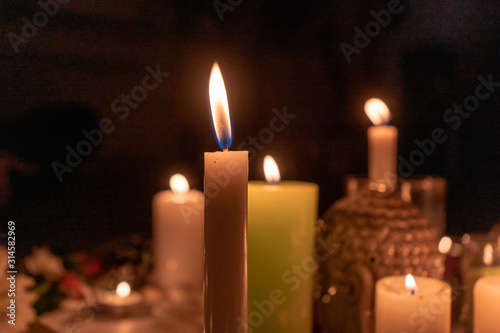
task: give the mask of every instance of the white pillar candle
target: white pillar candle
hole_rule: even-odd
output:
[[[473,333],[485,333],[498,332],[500,329],[500,276],[485,276],[479,279],[478,279],[474,286],[474,302],[473,306],[474,312],[474,317],[473,324],[474,328]]]
[[[216,62],[212,69],[209,89],[213,123],[219,144],[223,152],[205,153],[205,292],[204,298],[205,326],[205,333],[247,333],[247,207],[248,185],[248,151],[227,151],[231,144],[231,126],[227,98],[221,72]]]
[[[387,181],[392,181],[397,178],[397,143],[398,131],[396,127],[387,125],[391,119],[391,114],[385,103],[379,99],[371,98],[365,104],[365,112],[375,126],[371,126],[368,130],[368,174],[370,179],[376,181],[384,180]]]
[[[152,205],[153,223],[153,252],[156,283],[165,290],[181,289],[202,290],[204,270],[203,247],[203,204],[204,200],[203,193],[195,190],[190,190],[188,182],[182,175],[176,174],[170,178],[170,186],[172,190],[167,190],[159,192],[154,196]]]
[[[376,284],[375,325],[375,333],[406,333],[429,332],[449,333],[451,324],[451,288],[446,282],[431,278],[417,277],[413,280],[413,276],[409,275],[405,278],[404,276],[391,276],[380,279]]]

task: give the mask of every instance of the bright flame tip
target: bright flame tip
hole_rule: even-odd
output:
[[[438,246],[438,249],[440,253],[445,254],[449,253],[452,247],[453,243],[452,239],[450,237],[446,236],[445,236],[441,238],[441,239]]]
[[[188,192],[190,188],[189,189],[189,184],[186,178],[181,174],[173,174],[175,175],[171,176],[170,181],[169,180],[170,187],[174,193],[179,194],[184,194]]]
[[[227,95],[224,82],[220,68],[217,62],[214,62],[211,72],[209,83],[209,94],[213,125],[218,143],[221,149],[226,150],[231,146],[232,140],[232,132]]]
[[[417,292],[418,288],[416,284],[416,282],[414,278],[411,274],[407,274],[405,280],[405,285],[408,291],[413,295]]]
[[[392,115],[389,109],[385,103],[381,99],[375,98],[371,98],[365,102],[364,109],[366,114],[371,121],[375,126],[388,125],[392,117]]]
[[[127,282],[123,281],[119,283],[116,289],[116,294],[120,297],[127,297],[130,295],[131,291],[130,285]]]
[[[264,159],[264,172],[266,180],[268,184],[279,184],[281,180],[278,166],[272,156],[268,155],[266,155]]]

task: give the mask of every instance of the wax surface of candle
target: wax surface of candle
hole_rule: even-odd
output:
[[[483,333],[500,332],[500,276],[484,276],[486,277],[479,278],[474,286],[474,320],[473,318],[474,333]]]
[[[205,278],[205,333],[232,332],[246,332],[247,294],[247,238],[248,151],[229,151],[223,152],[205,153]]]
[[[376,284],[375,319],[376,333],[399,333],[404,332],[408,333],[429,332],[449,333],[451,324],[451,287],[444,282],[433,278],[415,277],[416,284],[418,288],[414,294],[405,286],[405,276],[390,276],[380,279]]]
[[[318,186],[312,183],[293,181],[284,181],[277,185],[270,185],[262,181],[251,181],[249,185],[248,242],[248,274],[249,278],[248,297],[248,318],[249,332],[299,333],[312,331],[312,303],[313,281],[315,267],[314,250],[314,228],[317,215],[318,195]]]
[[[157,193],[153,199],[153,251],[155,267],[155,280],[164,290],[185,289],[202,290],[204,271],[203,246],[203,230],[204,200],[203,193],[195,190],[189,190],[188,185],[178,181],[183,190],[179,192],[168,190]]]

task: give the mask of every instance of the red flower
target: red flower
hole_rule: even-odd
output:
[[[67,272],[69,273],[64,274],[61,279],[59,285],[59,287],[60,291],[68,295],[69,297],[74,298],[82,298],[83,296],[82,284],[80,280],[77,275],[71,272]]]

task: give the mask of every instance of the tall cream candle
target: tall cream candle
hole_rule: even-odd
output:
[[[383,278],[377,281],[376,286],[375,325],[375,333],[406,333],[429,332],[449,333],[451,324],[451,287],[444,282],[433,278],[418,277],[414,278],[409,274],[406,278],[403,276],[391,276]]]
[[[205,333],[247,333],[247,207],[248,185],[248,151],[227,151],[231,144],[231,126],[227,98],[221,72],[216,62],[212,69],[209,88],[213,122],[218,141],[223,152],[205,153],[205,286],[204,304],[205,320]]]
[[[365,104],[365,112],[375,126],[371,126],[368,130],[368,174],[370,179],[376,181],[391,181],[397,178],[397,143],[398,131],[396,127],[387,125],[391,119],[391,114],[385,103],[379,99],[371,98]]]
[[[479,279],[478,279],[474,286],[474,302],[473,306],[474,310],[474,317],[473,324],[474,328],[473,333],[491,333],[500,331],[500,276],[485,276]]]
[[[159,286],[168,291],[183,289],[202,292],[204,270],[203,261],[203,193],[189,189],[189,185],[184,176],[177,174],[170,178],[170,186],[172,190],[159,191],[153,198],[152,210],[153,216],[153,240],[154,274],[156,282]]]

